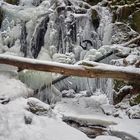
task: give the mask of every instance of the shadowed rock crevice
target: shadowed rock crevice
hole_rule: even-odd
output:
[[[33,36],[31,40],[31,52],[33,57],[36,58],[37,58],[38,55],[41,49],[41,48],[44,44],[44,37],[47,30],[49,20],[49,16],[46,16],[35,29],[34,35]]]

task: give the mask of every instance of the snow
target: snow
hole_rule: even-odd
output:
[[[33,114],[26,110],[27,107],[28,109],[27,100],[22,98],[19,98],[14,101],[11,101],[9,104],[3,105],[0,104],[0,111],[1,109],[0,116],[0,139],[3,140],[15,140],[13,139],[20,140],[39,140],[65,140],[88,140],[90,139],[86,137],[86,135],[79,131],[67,125],[59,120],[59,119],[47,117],[48,116],[38,116]],[[24,116],[29,117],[32,119],[31,124],[25,124]]]
[[[119,138],[117,138],[113,136],[97,136],[99,137],[95,138],[95,140],[122,140]]]
[[[91,140],[85,134],[63,122],[63,120],[72,120],[82,125],[102,126],[106,128],[109,133],[103,136],[97,136],[94,140],[122,140],[129,135],[138,140],[140,139],[140,123],[139,119],[140,113],[140,106],[138,105],[131,107],[128,102],[118,104],[118,107],[110,104],[110,100],[112,97],[112,80],[100,79],[93,80],[85,78],[74,78],[68,81],[68,86],[62,82],[63,86],[67,86],[67,90],[63,89],[62,94],[54,85],[50,85],[56,76],[51,73],[29,70],[24,70],[18,74],[16,67],[4,65],[0,65],[0,140]],[[20,0],[20,4],[18,6],[9,4],[0,0],[0,7],[5,13],[6,19],[3,21],[0,33],[0,53],[4,53],[0,57],[14,61],[16,59],[22,62],[29,62],[33,64],[37,64],[41,63],[42,65],[57,66],[61,68],[80,70],[91,69],[102,70],[100,69],[114,71],[135,73],[140,75],[140,69],[133,66],[121,67],[117,67],[100,63],[91,62],[101,57],[109,52],[115,51],[113,52],[119,51],[118,56],[127,56],[126,60],[129,64],[134,65],[139,58],[140,53],[139,48],[131,48],[123,47],[123,45],[110,45],[113,37],[111,39],[113,26],[112,21],[112,15],[107,7],[101,7],[100,4],[91,7],[90,5],[83,1],[69,0],[72,4],[72,11],[83,10],[83,8],[88,7],[86,14],[78,14],[67,10],[59,16],[64,19],[59,24],[58,20],[62,20],[57,16],[56,4],[61,7],[67,6],[63,0],[43,0],[42,2],[39,0]],[[44,39],[44,43],[38,56],[37,61],[29,58],[25,59],[17,56],[23,56],[23,54],[20,50],[21,45],[20,41],[21,37],[21,22],[26,22],[25,25],[27,34],[26,39],[29,52],[28,57],[32,57],[30,53],[32,37],[36,34],[37,27],[40,22],[47,14],[50,19]],[[66,37],[71,34],[67,22],[71,21],[71,15],[75,17],[76,27],[76,42],[66,41]],[[100,18],[99,28],[95,31],[93,25],[91,24],[90,9],[96,9]],[[86,39],[92,42],[93,46],[87,44],[79,44]],[[35,99],[33,96],[35,90],[39,90]],[[126,86],[120,90],[131,89],[131,86]],[[86,60],[77,63],[74,65],[68,65],[84,59]],[[62,40],[61,39],[58,28],[61,28]],[[118,64],[125,66],[122,59]],[[82,49],[82,45],[87,48],[87,50]],[[61,94],[66,97],[61,99]],[[84,63],[89,64],[86,66],[81,64]],[[123,33],[120,37],[126,36]],[[119,41],[119,37],[114,38]],[[69,52],[71,46],[73,50]],[[118,117],[113,117],[113,115],[118,115]],[[59,38],[61,43],[58,45]],[[38,5],[39,1],[42,3]],[[62,51],[60,47],[62,44]]]
[[[131,119],[140,119],[140,104],[135,106],[134,106],[127,109],[126,111],[128,115]]]
[[[61,63],[69,64],[73,64],[77,61],[75,61],[74,54],[72,53],[61,54],[59,53],[55,53],[53,56],[53,61]]]
[[[98,116],[94,115],[74,115],[70,116],[65,116],[64,115],[63,120],[67,121],[65,120],[71,120],[76,122],[80,124],[81,125],[96,126],[101,126],[106,127],[112,125],[116,125],[117,123],[111,120],[107,119],[105,121],[105,117],[103,120],[103,117]]]
[[[131,135],[137,139],[139,140],[140,138],[140,121],[136,119],[137,120],[133,119],[135,120],[126,119],[122,119],[118,125],[114,126],[110,126],[110,129],[113,131],[123,132]]]
[[[26,97],[26,98],[33,95],[33,91],[27,87],[23,83],[16,79],[8,77],[7,75],[0,74],[0,84],[1,82],[0,87],[1,91],[0,93],[0,97],[3,98],[10,98],[8,99],[12,100],[19,97]]]
[[[140,56],[132,54],[131,54],[125,58],[126,61],[128,65],[132,65],[138,60],[140,60]]]
[[[112,65],[108,65],[106,64],[100,63],[100,66],[98,63],[90,61],[82,60],[84,61],[79,62],[79,65],[81,62],[81,65],[85,63],[85,64],[89,65],[88,64],[92,67],[93,66],[94,67],[93,70],[94,68],[97,69],[101,70],[102,69],[112,71],[129,72],[130,73],[138,73],[139,74],[140,73],[140,69],[139,68],[129,67],[130,66],[126,67],[122,67],[122,66],[117,67]]]
[[[129,90],[132,90],[134,88],[131,86],[127,85],[123,87],[118,91],[121,92]]]
[[[78,100],[76,98],[68,99],[62,98],[62,101],[57,103],[55,107],[55,112],[59,112],[59,114],[61,114],[63,119],[66,121],[68,120],[72,120],[81,124],[82,125],[88,125],[86,124],[93,125],[98,125],[105,126],[107,127],[109,131],[120,133],[120,136],[124,134],[129,135],[139,140],[140,136],[140,121],[136,119],[131,120],[127,117],[123,117],[123,119],[117,118],[111,116],[107,116],[101,112],[103,111],[99,108],[103,106],[108,106],[108,108],[110,107],[108,103],[106,104],[102,103],[99,107],[99,103],[97,103],[97,99],[95,99],[95,102],[93,98],[92,100],[94,107],[93,104],[90,108],[90,106],[85,106],[85,103],[80,103],[82,102],[80,100],[84,101],[83,97]],[[117,138],[116,136],[100,136],[95,139],[95,140],[106,139],[114,140],[116,139],[121,140],[121,138]],[[89,98],[91,97],[86,97]],[[95,105],[98,104],[97,106]],[[94,97],[96,98],[96,96]],[[112,108],[111,110],[113,110]],[[100,102],[100,99],[99,100]],[[85,101],[86,103],[86,100]]]

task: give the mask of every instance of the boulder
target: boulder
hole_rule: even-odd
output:
[[[39,115],[51,115],[52,111],[50,106],[47,104],[46,104],[35,98],[28,98],[27,104],[29,107],[27,109],[34,114]]]

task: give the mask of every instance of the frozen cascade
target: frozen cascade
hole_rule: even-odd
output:
[[[2,1],[1,7],[6,13],[2,25],[1,32],[2,40],[1,44],[5,45],[5,47],[10,47],[5,49],[7,53],[28,57],[38,58],[41,52],[41,50],[45,50],[46,54],[50,61],[56,61],[60,62],[73,64],[77,61],[85,59],[87,54],[93,53],[103,45],[110,44],[111,24],[112,17],[107,7],[103,7],[99,2],[96,6],[89,6],[86,2],[73,0],[47,0],[41,1],[37,0],[33,0],[29,2],[28,0],[20,0],[19,6],[8,4]],[[93,93],[97,90],[97,89],[106,94],[110,97],[111,89],[111,80],[105,79],[91,79],[74,77],[70,77],[54,85],[61,91],[65,89],[73,88],[76,92],[83,90],[88,90]],[[17,29],[17,35],[11,35]],[[109,59],[104,60],[104,62],[109,64]],[[43,81],[43,85],[45,80],[47,81],[46,75]],[[47,60],[47,57],[44,59]],[[95,15],[91,14],[95,13]],[[96,18],[93,20],[92,18]],[[93,22],[96,21],[96,23]]]
[[[99,12],[100,20],[100,22],[99,27],[97,31],[95,31],[94,27],[91,22],[90,17],[87,12],[86,15],[87,16],[81,18],[81,14],[80,17],[80,22],[77,23],[77,27],[76,31],[78,32],[77,35],[77,42],[75,42],[79,45],[86,45],[86,50],[82,49],[80,54],[81,56],[85,54],[93,47],[94,49],[98,49],[103,45],[109,45],[110,43],[111,28],[112,27],[111,25],[112,17],[109,11],[106,7],[105,7],[98,6],[94,8]],[[60,90],[67,89],[65,88],[70,89],[70,88],[75,89],[76,92],[78,92],[81,90],[88,90],[94,94],[93,92],[97,91],[96,90],[101,92],[107,94],[107,97],[108,95],[109,99],[112,99],[112,95],[111,97],[112,91],[112,83],[111,79],[98,79],[92,80],[94,79],[85,78],[71,77],[64,80],[57,84],[58,88],[60,87]],[[109,63],[110,59],[109,58],[102,61],[105,63]],[[86,44],[81,44],[85,41],[84,40],[90,41],[92,42],[92,46],[90,43],[86,42]],[[80,60],[84,59],[82,58],[84,57],[80,57]],[[78,24],[83,23],[80,25]],[[78,19],[79,21],[79,16]],[[84,25],[83,27],[81,26]],[[106,32],[107,31],[109,32]]]

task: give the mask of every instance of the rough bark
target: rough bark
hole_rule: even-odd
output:
[[[0,58],[0,63],[3,64],[7,64],[15,66],[22,69],[26,69],[42,71],[57,73],[64,75],[84,77],[95,78],[109,78],[118,79],[136,82],[140,82],[140,70],[139,68],[121,67],[104,64],[93,62],[83,61],[78,65],[73,65],[58,63],[54,62],[42,61],[33,59],[29,59],[25,58],[12,56],[8,55],[2,55],[1,53]]]

